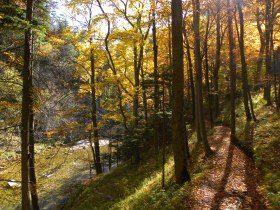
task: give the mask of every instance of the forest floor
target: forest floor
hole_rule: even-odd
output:
[[[199,210],[202,209],[228,209],[246,209],[263,210],[268,209],[267,202],[263,193],[261,190],[261,180],[260,173],[253,162],[251,158],[247,157],[241,150],[230,142],[230,132],[229,128],[222,126],[214,127],[214,132],[209,138],[209,142],[214,153],[212,157],[208,161],[212,166],[210,171],[204,176],[205,178],[194,187],[192,193],[193,203],[188,204],[187,208]]]
[[[265,192],[262,187],[263,183],[262,177],[252,158],[248,157],[237,147],[230,142],[230,131],[228,127],[224,126],[216,126],[209,136],[209,142],[214,153],[211,157],[205,158],[201,145],[196,143],[193,135],[190,140],[190,146],[192,158],[190,165],[190,170],[192,181],[181,186],[178,186],[174,184],[172,153],[169,152],[165,168],[166,173],[165,188],[161,188],[161,167],[157,163],[150,155],[140,166],[134,168],[131,163],[127,163],[121,166],[107,174],[96,177],[86,183],[78,194],[74,196],[65,209],[120,209],[135,210],[140,209],[189,210],[216,210],[220,209],[227,210],[239,210],[243,209],[256,210],[275,209],[270,206]]]

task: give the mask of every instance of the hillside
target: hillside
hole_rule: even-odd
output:
[[[217,126],[209,133],[209,140],[211,147],[214,151],[214,155],[209,158],[204,158],[202,148],[196,143],[194,135],[190,140],[191,156],[191,160],[190,164],[192,181],[181,186],[174,184],[172,155],[169,153],[166,165],[166,184],[164,188],[161,187],[162,169],[160,166],[160,160],[156,161],[151,150],[137,167],[129,162],[123,164],[118,168],[106,174],[94,178],[83,183],[78,194],[73,196],[70,202],[64,209],[226,209],[230,208],[235,209],[279,209],[280,205],[279,183],[280,179],[279,173],[280,165],[280,159],[278,155],[280,139],[279,138],[280,124],[278,120],[279,116],[271,107],[267,107],[258,94],[254,100],[257,105],[256,110],[256,114],[259,120],[256,124],[252,122],[250,124],[255,130],[243,130],[247,129],[244,116],[238,117],[238,135],[241,145],[236,146],[230,143],[229,134],[229,129],[225,126]],[[268,122],[273,123],[273,129],[267,130]],[[247,150],[252,151],[253,156],[249,156],[245,154]]]

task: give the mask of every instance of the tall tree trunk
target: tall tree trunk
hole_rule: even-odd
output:
[[[257,24],[257,28],[259,33],[260,39],[260,48],[258,57],[257,62],[257,67],[255,77],[255,82],[256,84],[260,82],[261,72],[262,67],[263,63],[263,57],[265,49],[265,39],[261,26],[261,21],[259,9],[257,9],[256,18]]]
[[[152,24],[153,50],[153,54],[154,74],[154,121],[154,141],[156,154],[158,153],[159,149],[159,119],[158,115],[159,109],[159,90],[158,71],[158,53],[157,38],[156,21],[155,6],[156,8],[155,0],[152,0],[152,19],[153,17]]]
[[[96,169],[96,173],[98,174],[102,173],[101,159],[100,156],[100,149],[98,135],[97,116],[96,96],[96,90],[95,81],[96,83],[95,74],[95,64],[94,53],[93,49],[91,49],[90,54],[91,73],[91,96],[92,104],[91,102],[92,115],[93,135],[95,155],[96,161],[96,166],[95,164]],[[92,44],[92,37],[90,40],[90,44]]]
[[[188,67],[189,83],[191,91],[192,110],[192,121],[195,122],[196,111],[195,98],[195,89],[193,73],[193,66],[191,56],[190,47],[186,31],[186,27],[184,23],[184,25],[183,32],[186,44],[187,55]]]
[[[100,148],[98,136],[97,114],[97,110],[96,89],[95,68],[95,59],[94,50],[92,44],[93,44],[93,40],[92,35],[89,40],[90,48],[90,76],[91,96],[91,114],[92,126],[93,134],[94,150],[93,154],[95,167],[96,169],[96,174],[98,174],[102,173],[102,169],[100,152]],[[89,31],[91,34],[92,19],[93,7],[93,3],[91,2],[89,10],[88,33]]]
[[[143,66],[143,65],[142,63],[141,70],[141,76],[143,87],[142,86],[143,92],[142,94],[143,100],[144,116],[145,124],[146,129],[148,125],[148,114],[147,99],[147,92],[146,88],[144,84],[145,78]]]
[[[272,28],[271,19],[272,18],[271,11],[271,0],[266,0],[265,17],[265,54],[266,72],[266,76],[269,78],[269,77],[271,73],[271,56],[270,41]],[[270,80],[268,79],[265,86],[264,91],[264,98],[267,102],[267,105],[271,105],[272,104],[271,99],[271,87]]]
[[[229,51],[229,58],[230,78],[230,87],[231,91],[230,98],[230,103],[231,123],[230,127],[231,131],[231,141],[235,142],[237,140],[236,137],[236,123],[235,108],[235,104],[236,84],[236,70],[235,51],[235,43],[233,33],[233,25],[232,21],[233,15],[233,4],[232,6],[230,0],[227,0],[227,6],[228,20],[227,18],[228,26],[228,31]]]
[[[208,54],[208,39],[210,27],[210,18],[209,9],[207,12],[207,18],[206,31],[204,44],[204,48],[205,64],[205,82],[207,94],[208,103],[209,115],[210,123],[212,129],[213,127],[213,121],[212,104],[212,99],[210,91],[209,76],[209,71]]]
[[[140,72],[139,71],[138,65],[141,65],[139,64],[138,63],[138,55],[137,51],[138,51],[136,46],[135,45],[133,49],[134,55],[134,89],[133,104],[133,109],[134,123],[134,127],[137,128],[138,126],[138,120],[139,122],[138,115],[139,101],[138,97],[139,93],[139,86],[140,82],[139,77]]]
[[[34,112],[35,111],[31,110],[29,125],[30,126],[29,131],[30,132],[29,135],[30,135],[29,140],[29,152],[30,156],[29,163],[30,184],[31,201],[33,210],[39,210],[38,198],[37,187],[37,183],[35,169],[35,149],[34,130]],[[31,104],[33,108],[33,98],[31,98]]]
[[[200,17],[200,4],[199,0],[193,0],[193,6],[194,10],[193,15],[194,37],[195,36],[194,42],[195,48],[194,53],[195,51],[195,61],[196,77],[195,88],[196,96],[195,98],[197,106],[196,105],[197,111],[197,119],[198,125],[197,130],[197,134],[201,136],[203,145],[205,150],[206,156],[210,155],[212,152],[208,142],[207,137],[204,119],[203,103],[202,82],[202,62],[200,48]]]
[[[242,70],[242,82],[243,96],[243,100],[246,116],[247,121],[250,121],[252,118],[251,113],[249,107],[249,91],[248,81],[247,68],[245,56],[244,41],[244,19],[243,15],[242,6],[240,0],[237,0],[237,6],[239,15],[240,31],[238,38],[240,51]],[[238,31],[238,26],[236,22],[237,28]]]
[[[190,176],[188,172],[187,162],[186,147],[187,140],[184,132],[185,128],[183,111],[184,107],[184,85],[183,52],[183,47],[182,24],[182,0],[172,0],[171,4],[172,16],[172,44],[173,66],[173,78],[172,117],[172,142],[174,158],[175,170],[175,177],[176,183],[181,184],[185,182],[190,180]]]
[[[216,49],[215,64],[213,72],[213,82],[214,92],[213,99],[214,105],[213,103],[214,109],[214,114],[216,118],[218,116],[220,112],[219,103],[219,71],[221,63],[221,21],[221,1],[219,0],[217,0],[217,7],[216,26]]]
[[[30,210],[29,183],[29,150],[30,124],[30,116],[32,113],[32,64],[33,36],[31,27],[28,27],[25,31],[24,54],[24,66],[22,74],[23,78],[22,106],[22,117],[21,121],[22,125],[21,130],[21,164],[22,198],[22,202],[21,202],[23,210]],[[33,20],[33,16],[34,0],[27,0],[26,9],[26,21],[31,24]]]
[[[169,73],[172,74],[173,59],[172,52],[172,41],[171,34],[172,32],[171,27],[170,20],[168,17],[168,50],[169,64],[170,68],[169,69]],[[169,102],[169,108],[172,109],[172,82],[170,79],[170,84],[168,86]]]

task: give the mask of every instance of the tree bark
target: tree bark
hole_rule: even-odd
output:
[[[98,135],[97,115],[96,96],[96,92],[95,81],[96,83],[95,74],[95,65],[94,52],[92,48],[91,47],[90,54],[91,73],[91,102],[92,116],[93,136],[94,147],[96,162],[95,161],[96,173],[98,174],[102,173],[102,168],[100,154],[100,149]],[[90,40],[90,45],[92,45],[92,37]]]
[[[228,23],[228,31],[229,51],[229,58],[230,78],[230,87],[231,91],[230,98],[230,103],[231,123],[230,127],[231,131],[231,141],[235,142],[236,140],[236,123],[235,108],[235,104],[236,84],[236,70],[235,51],[235,43],[233,33],[233,26],[232,22],[233,12],[233,4],[232,6],[230,0],[227,0],[227,9],[228,17],[227,21]]]
[[[172,74],[173,59],[172,52],[172,41],[171,34],[172,32],[171,27],[170,20],[168,17],[168,51],[169,63],[170,67],[169,69],[169,73]],[[170,84],[168,85],[169,101],[169,108],[172,109],[172,82],[170,79]]]
[[[32,110],[32,65],[33,35],[31,27],[28,27],[25,31],[24,54],[24,66],[22,74],[23,78],[22,106],[22,117],[21,121],[22,125],[21,130],[21,166],[22,196],[22,200],[21,202],[23,210],[30,210],[30,202],[29,191],[30,193],[29,184],[29,152],[30,128],[30,118]],[[31,24],[33,20],[33,16],[34,0],[27,0],[26,9],[26,21]]]
[[[145,85],[143,85],[142,90],[143,88],[142,98],[143,96],[143,104],[144,112],[145,126],[147,129],[148,123],[148,109],[147,105],[148,107],[147,102],[147,91]],[[141,74],[142,84],[144,84],[145,79],[144,71],[143,69],[143,65],[142,63],[141,70]]]
[[[220,112],[219,103],[219,71],[221,63],[221,21],[221,1],[219,0],[217,0],[217,7],[216,26],[216,49],[215,64],[213,72],[213,82],[214,92],[213,99],[214,105],[213,103],[214,109],[214,116],[216,117],[218,116]]]
[[[195,88],[194,81],[193,70],[193,66],[191,56],[190,47],[186,31],[186,26],[184,23],[183,34],[185,39],[187,54],[188,68],[189,82],[191,93],[192,111],[192,121],[195,122],[196,111],[195,98]]]
[[[159,90],[158,71],[158,53],[157,38],[156,23],[155,4],[155,0],[152,0],[152,18],[153,18],[152,23],[152,27],[153,47],[153,54],[154,74],[154,121],[154,141],[156,154],[158,154],[159,148],[159,119],[158,115],[159,109]]]
[[[139,122],[138,115],[139,101],[138,97],[139,93],[139,86],[140,82],[139,77],[140,72],[138,66],[139,65],[138,62],[138,56],[136,44],[133,49],[134,55],[134,88],[133,105],[133,109],[134,123],[134,127],[137,128],[138,126],[138,120]]]
[[[272,104],[271,99],[271,86],[270,82],[269,77],[271,73],[271,55],[270,42],[272,27],[271,20],[272,22],[271,7],[271,0],[266,0],[265,13],[265,54],[266,72],[266,76],[268,80],[266,82],[264,90],[264,98],[266,101],[268,106]]]
[[[35,169],[35,149],[34,130],[34,112],[35,111],[31,110],[29,125],[30,126],[29,131],[30,131],[29,136],[30,134],[29,141],[29,152],[30,156],[29,163],[30,184],[31,199],[32,207],[33,210],[39,210],[38,198],[37,187],[37,183]],[[33,99],[31,99],[31,104],[33,108]]]
[[[197,117],[197,123],[198,127],[195,129],[197,129],[197,133],[198,139],[199,141],[199,133],[205,150],[206,156],[209,156],[212,152],[208,142],[207,137],[204,118],[203,104],[202,81],[202,62],[200,48],[200,27],[199,29],[200,23],[199,25],[200,19],[200,4],[199,0],[193,0],[193,5],[194,9],[193,16],[194,35],[195,37],[194,42],[195,48],[194,53],[195,51],[195,63],[196,75],[195,80],[196,78],[195,87],[196,96],[195,98],[196,102],[197,114],[196,119]]]
[[[183,111],[184,107],[184,80],[183,57],[183,48],[182,25],[182,0],[172,0],[171,4],[172,16],[172,43],[173,65],[173,94],[172,113],[172,142],[174,158],[175,170],[175,179],[177,184],[181,184],[185,182],[190,180],[190,176],[188,172],[187,162],[186,147],[187,139],[185,138],[184,131],[185,128]]]
[[[261,26],[260,14],[259,9],[257,9],[256,18],[257,24],[257,28],[259,33],[260,39],[260,48],[258,57],[257,62],[257,66],[255,78],[255,82],[256,84],[260,82],[261,71],[263,63],[263,57],[265,50],[265,39]]]
[[[210,18],[209,9],[207,12],[207,18],[206,31],[205,36],[204,47],[205,65],[205,82],[207,94],[208,103],[209,117],[211,128],[213,128],[214,124],[213,120],[212,105],[212,96],[210,92],[209,75],[209,71],[208,54],[208,39],[210,27]]]
[[[95,68],[95,59],[94,50],[92,45],[93,41],[92,34],[89,40],[90,48],[90,76],[91,96],[91,112],[92,128],[93,134],[94,150],[93,154],[95,167],[96,171],[96,175],[102,173],[102,169],[100,153],[100,149],[98,133],[97,114],[97,110],[96,93],[96,89]],[[93,7],[93,3],[91,3],[90,6],[89,11],[88,30],[91,34],[92,19]]]
[[[244,19],[243,15],[242,6],[240,0],[237,0],[237,5],[239,16],[240,32],[238,38],[240,51],[242,70],[242,82],[243,96],[243,100],[246,116],[247,121],[250,121],[252,118],[249,106],[249,88],[248,81],[247,66],[245,57],[244,36]],[[237,28],[238,30],[238,25]]]

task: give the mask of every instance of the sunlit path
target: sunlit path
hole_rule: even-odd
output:
[[[213,166],[210,172],[200,184],[194,188],[193,195],[195,201],[193,204],[192,209],[228,209],[267,209],[265,201],[260,191],[258,172],[252,162],[242,151],[232,144],[230,142],[230,131],[227,127],[216,127],[213,135],[209,138],[210,144],[215,153],[210,160]]]

